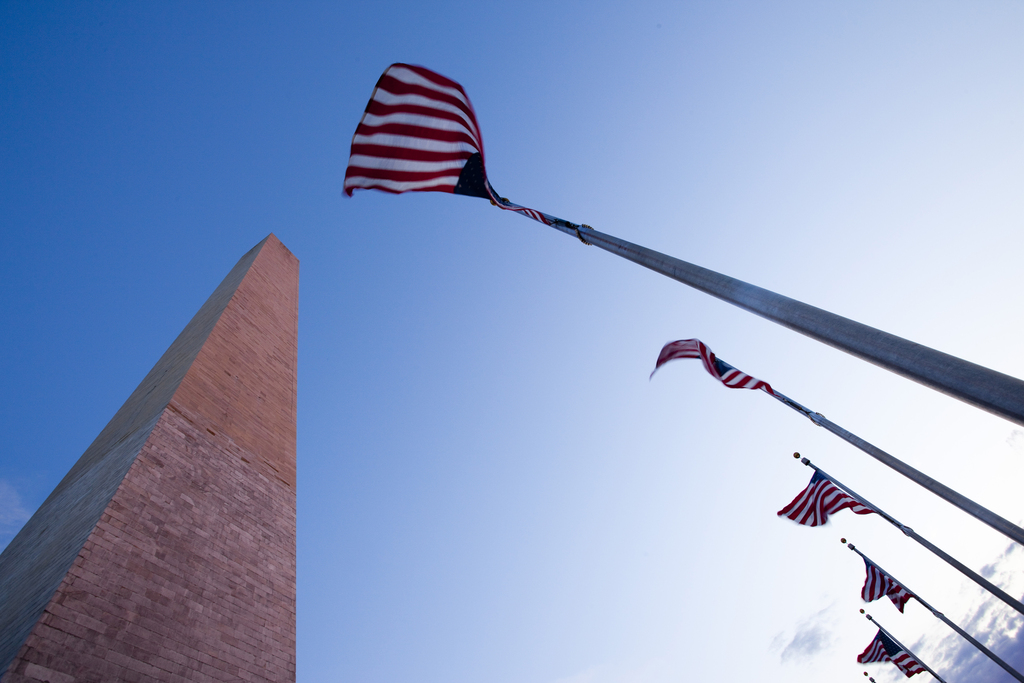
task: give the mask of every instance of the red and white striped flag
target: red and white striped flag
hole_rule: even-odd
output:
[[[907,602],[913,595],[891,577],[873,563],[864,558],[866,569],[866,577],[862,592],[862,597],[865,602],[870,602],[885,596],[889,597],[898,610],[902,613]]]
[[[825,524],[829,516],[847,508],[859,515],[876,512],[836,486],[833,482],[816,470],[807,487],[790,503],[776,514],[780,516],[784,516],[800,524],[813,527]]]
[[[350,197],[355,189],[375,189],[393,193],[416,191],[446,192],[489,199],[502,209],[514,211],[546,224],[551,224],[550,219],[541,212],[514,204],[498,196],[486,177],[482,137],[474,110],[466,93],[460,84],[423,67],[397,63],[388,67],[378,81],[352,140],[351,152],[344,183],[344,191]]]
[[[905,650],[879,630],[875,637],[862,654],[857,657],[858,663],[867,663],[889,661],[893,662],[908,678],[925,670],[912,654]]]
[[[688,339],[671,342],[663,346],[656,362],[656,366],[651,376],[664,364],[673,360],[687,358],[700,359],[708,373],[728,388],[741,388],[755,390],[760,389],[774,396],[775,393],[769,384],[740,371],[716,357],[705,344],[698,339]]]

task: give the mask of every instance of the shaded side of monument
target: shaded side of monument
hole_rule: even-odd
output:
[[[298,260],[271,234],[242,258],[67,475],[0,556],[0,679],[1,683],[111,681],[286,681],[295,679],[296,404]]]

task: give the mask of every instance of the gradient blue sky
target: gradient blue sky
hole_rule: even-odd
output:
[[[646,379],[663,342],[700,336],[723,358],[1009,518],[1023,522],[1024,431],[476,199],[440,195],[340,194],[350,138],[379,73],[395,60],[426,65],[464,84],[482,125],[492,183],[508,198],[705,266],[1023,378],[1024,234],[1024,8],[1018,3],[446,3],[7,3],[0,5],[0,312],[0,368],[6,408],[0,414],[0,544],[6,544],[93,439],[239,257],[272,231],[301,259],[299,415],[298,681],[612,683],[723,679],[797,683],[828,680],[902,680],[895,667],[854,663],[875,632],[859,614],[863,564],[837,542],[842,535],[1018,665],[1024,666],[1023,621],[878,519],[839,515],[824,529],[805,529],[774,516],[810,477],[789,455],[797,449],[900,519],[1019,596],[1024,592],[1024,552],[759,393],[724,390],[695,363],[680,362]],[[878,602],[869,611],[951,681],[1010,681],[913,602],[904,616]]]

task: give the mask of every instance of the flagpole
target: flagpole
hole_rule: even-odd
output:
[[[587,225],[574,223],[543,213],[551,227],[701,291],[826,344],[1018,424],[1024,426],[1024,381],[924,346],[765,289],[595,230]]]
[[[952,566],[986,590],[1020,613],[1024,615],[1024,604],[1014,598],[922,537],[914,531],[883,511],[815,465],[805,457],[800,460],[805,465],[811,467],[838,487],[844,490],[854,498],[871,509],[900,530],[907,536],[913,539]],[[798,452],[793,457],[800,457]]]
[[[811,420],[814,424],[829,431],[911,480],[1019,544],[1024,545],[1024,529],[957,492],[832,422],[819,413],[813,411],[773,389],[772,392],[764,391],[782,403]]]
[[[891,577],[936,617],[942,621],[1017,680],[1024,683],[1024,676],[1001,659],[969,634],[924,600],[915,592],[911,590],[903,583],[887,572],[858,549],[851,543],[846,543],[847,547],[858,554],[868,562],[875,565],[879,570]]]
[[[883,627],[869,614],[865,614],[866,618],[877,626],[879,630],[896,644],[899,648],[907,653],[923,668],[931,674],[934,678],[942,683],[946,683],[941,677],[930,668],[914,653],[908,648],[901,643],[889,632]],[[864,609],[860,611],[864,614]]]

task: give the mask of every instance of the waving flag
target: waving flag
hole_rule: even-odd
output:
[[[424,67],[397,63],[388,67],[378,81],[352,140],[351,152],[344,183],[344,191],[349,196],[357,189],[375,189],[393,193],[416,191],[445,192],[489,199],[502,209],[515,211],[545,224],[552,223],[544,213],[511,203],[497,195],[486,176],[482,137],[472,104],[461,85]]]
[[[854,498],[837,487],[828,479],[816,470],[807,487],[790,503],[777,513],[801,524],[813,527],[825,524],[829,515],[848,508],[854,513],[861,515],[873,513],[873,509],[860,503]]]
[[[740,371],[716,357],[705,344],[698,339],[688,339],[668,343],[662,349],[656,362],[656,366],[651,376],[664,364],[673,360],[685,358],[699,358],[709,374],[729,388],[741,388],[755,390],[760,389],[774,396],[774,392],[769,384]]]
[[[874,639],[865,650],[856,660],[860,663],[866,663],[892,661],[908,678],[925,670],[912,654],[903,649],[879,629]]]
[[[898,610],[903,614],[905,605],[910,598],[915,596],[898,583],[890,576],[882,571],[878,566],[864,558],[866,569],[866,579],[862,591],[862,597],[865,602],[870,602],[885,596],[889,597]]]

